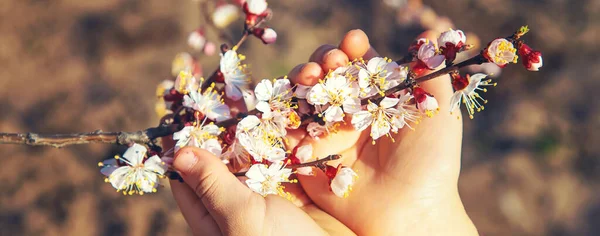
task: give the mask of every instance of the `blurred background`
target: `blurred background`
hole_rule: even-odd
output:
[[[529,73],[519,65],[509,67],[499,74],[498,85],[484,96],[490,101],[485,111],[476,115],[474,120],[465,120],[462,173],[459,182],[459,189],[467,211],[482,235],[600,235],[600,79],[600,1],[592,0],[336,0],[271,0],[269,5],[276,13],[269,25],[276,29],[279,37],[275,45],[265,46],[257,39],[250,40],[239,50],[247,56],[255,79],[269,78],[285,74],[296,64],[306,61],[313,49],[324,43],[337,44],[347,30],[361,27],[371,38],[371,43],[384,55],[393,58],[403,55],[410,42],[425,29],[445,30],[452,26],[468,32],[468,43],[487,42],[496,37],[509,35],[521,25],[529,25],[532,30],[524,39],[544,54],[544,65],[541,72]],[[186,43],[189,33],[201,26],[203,17],[196,2],[189,0],[2,0],[0,7],[0,132],[19,132],[63,133],[101,130],[110,131],[134,131],[157,125],[158,119],[154,111],[156,84],[170,76],[172,58],[179,52],[187,51],[200,58],[205,76],[215,69],[220,56],[194,52]],[[103,181],[96,163],[124,150],[120,147],[97,144],[56,149],[44,147],[0,146],[0,235],[185,235],[190,233],[168,189],[149,196],[124,197]],[[238,38],[242,22],[240,17],[226,32]],[[220,44],[214,31],[206,30],[208,39]]]

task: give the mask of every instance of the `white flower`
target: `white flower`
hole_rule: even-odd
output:
[[[181,71],[188,71],[193,73],[193,72],[195,68],[195,63],[193,57],[188,53],[183,52],[176,55],[172,62],[172,71],[171,71],[173,76],[178,76]]]
[[[451,46],[454,47],[459,48],[463,46],[466,42],[466,35],[460,30],[456,30],[450,29],[450,30],[443,32],[438,39],[438,43],[440,44],[440,48],[446,48]]]
[[[289,177],[292,173],[292,169],[284,168],[282,162],[277,162],[273,163],[267,168],[267,166],[263,164],[258,164],[252,165],[246,173],[247,178],[246,183],[250,189],[259,194],[265,196],[271,194],[285,196],[285,193],[281,184],[281,183],[286,182],[290,182]]]
[[[181,71],[180,71],[174,83],[174,87],[179,93],[186,94],[190,92],[190,91],[194,91],[198,90],[199,86],[198,80],[191,74],[191,71],[187,70],[183,70]]]
[[[328,76],[332,76],[336,75],[343,76],[351,80],[358,78],[358,75],[361,68],[366,67],[364,60],[360,59],[359,61],[358,59],[347,65],[338,67],[334,70],[329,73]]]
[[[291,108],[291,104],[292,94],[290,82],[288,79],[281,79],[275,80],[274,84],[269,79],[265,79],[256,85],[255,90],[255,95],[258,101],[259,101],[256,106],[256,109],[263,113],[263,118],[269,118],[273,116],[273,112],[279,112],[287,114]]]
[[[311,104],[317,105],[316,107],[318,112],[323,112],[325,121],[332,122],[342,121],[344,116],[344,112],[352,114],[360,110],[361,102],[358,96],[359,89],[357,83],[348,81],[346,77],[339,75],[333,75],[330,77],[326,78],[324,82],[321,82],[313,86],[307,95],[307,101]],[[324,105],[328,105],[324,112],[322,111]]]
[[[353,115],[351,123],[357,131],[361,131],[371,126],[371,131],[370,136],[375,140],[385,135],[390,136],[389,133],[392,132],[397,133],[399,129],[403,127],[405,123],[402,116],[403,114],[395,107],[401,99],[384,97],[379,106],[372,103],[367,104],[367,111],[360,111],[354,114]]]
[[[232,164],[232,167],[236,169],[237,171],[241,171],[245,168],[251,164],[249,155],[241,144],[235,139],[233,142],[227,149],[220,157],[224,164]]]
[[[246,0],[247,8],[248,12],[255,15],[260,15],[266,11],[268,6],[268,2],[267,4],[266,0]]]
[[[314,139],[319,140],[319,136],[320,136],[326,133],[333,133],[337,132],[339,125],[339,123],[331,122],[325,122],[325,124],[324,125],[320,125],[320,124],[316,122],[312,122],[307,125],[306,130],[310,137]]]
[[[215,26],[218,28],[222,29],[226,27],[234,21],[239,17],[239,10],[237,6],[230,4],[225,4],[217,7],[214,11],[212,16],[212,20]]]
[[[316,122],[312,122],[308,124],[306,130],[307,128],[307,133],[314,139],[319,139],[319,136],[323,135],[326,131],[326,126],[323,126],[319,124]]]
[[[240,121],[237,125],[236,136],[241,133],[251,133],[254,135],[263,137],[268,138],[276,138],[283,137],[287,134],[286,127],[289,122],[287,118],[286,118],[278,112],[274,112],[272,117],[268,118],[261,119],[256,116],[252,115],[247,116]]]
[[[399,121],[403,123],[403,125],[398,125],[398,127],[406,126],[410,128],[410,129],[414,129],[412,128],[414,127],[410,126],[409,121],[413,123],[418,124],[419,123],[421,118],[417,111],[413,110],[415,106],[407,103],[411,100],[409,99],[415,98],[410,93],[406,92],[407,93],[400,93],[398,99],[399,99],[398,103],[396,107],[400,113],[401,115]]]
[[[200,29],[192,32],[188,37],[188,45],[192,48],[196,50],[202,50],[204,47],[207,41],[205,35],[204,37],[204,32]]]
[[[224,120],[231,118],[229,107],[223,103],[221,96],[215,91],[210,88],[202,93],[195,91],[190,91],[189,94],[185,95],[183,101],[183,106],[193,109],[200,112],[210,119],[218,122]]]
[[[358,75],[358,84],[362,91],[361,97],[368,97],[378,93],[383,94],[386,90],[399,84],[404,78],[400,78],[400,69],[397,63],[386,58],[376,57],[369,60],[366,66],[360,68]]]
[[[225,93],[227,97],[235,101],[241,99],[243,95],[241,90],[246,88],[249,82],[246,72],[244,70],[245,65],[242,65],[241,61],[245,58],[241,55],[238,55],[235,50],[230,50],[221,55],[220,66],[220,70],[223,75],[225,84]]]
[[[314,159],[313,156],[313,149],[312,145],[308,144],[309,145],[304,145],[296,148],[293,153],[293,157],[297,158],[296,162],[298,162],[299,163],[295,163],[292,160],[292,164],[299,164],[306,163]],[[296,173],[302,175],[313,175],[313,168],[311,167],[301,167],[296,169]]]
[[[295,94],[297,98],[304,99],[305,99],[307,94],[310,90],[312,87],[313,86],[309,86],[300,84],[296,84]]]
[[[245,133],[252,133],[256,132],[257,129],[261,122],[260,118],[254,115],[248,115],[238,122],[236,129],[236,136],[237,138],[238,134]]]
[[[203,126],[199,127],[193,126],[186,126],[180,131],[173,133],[173,139],[177,141],[176,145],[176,149],[186,146],[191,146],[201,148],[206,150],[212,153],[216,156],[222,155],[222,148],[217,137],[222,131],[219,127],[213,124]]]
[[[101,169],[100,172],[107,177],[111,175],[119,166],[117,160],[117,159],[112,158],[114,159],[108,159],[98,163],[98,166],[102,168]]]
[[[127,194],[131,195],[135,193],[142,195],[149,192],[156,192],[157,180],[162,177],[166,171],[166,168],[159,157],[155,155],[149,158],[144,161],[147,149],[143,146],[138,144],[134,144],[124,153],[122,157],[114,157],[126,164],[125,165],[115,169],[110,174],[107,180],[111,183],[113,187],[119,191],[123,191],[123,194]]]
[[[347,167],[344,167],[340,169],[332,180],[330,186],[332,191],[336,196],[345,198],[348,197],[356,180],[358,176],[352,169]]]
[[[446,56],[437,54],[436,47],[434,43],[430,40],[425,40],[425,43],[422,44],[419,49],[417,54],[417,58],[422,62],[430,69],[434,69],[441,65],[445,59],[445,57]]]
[[[413,90],[414,97],[417,105],[417,107],[421,113],[427,115],[425,116],[432,117],[435,113],[439,112],[439,106],[437,100],[430,94],[420,87],[415,87]]]
[[[484,52],[484,55],[487,59],[501,67],[503,67],[507,64],[513,62],[511,63],[516,63],[518,58],[516,51],[513,44],[509,41],[503,38],[498,38],[491,42]]]
[[[286,156],[285,150],[280,146],[282,146],[278,141],[276,142],[266,137],[262,137],[258,135],[254,135],[247,133],[240,133],[236,136],[240,143],[245,149],[254,159],[255,161],[260,162],[265,159],[271,162],[280,161],[284,160]]]
[[[495,86],[497,83],[491,83],[491,79],[484,80],[488,75],[479,73],[471,76],[462,77],[454,78],[453,85],[456,91],[452,97],[450,103],[450,111],[451,113],[460,106],[461,102],[465,104],[470,118],[473,119],[473,115],[476,111],[480,111],[484,109],[483,103],[484,104],[488,102],[481,97],[477,91],[482,91],[486,93],[487,89],[479,87],[486,86]],[[457,85],[460,84],[461,86]]]

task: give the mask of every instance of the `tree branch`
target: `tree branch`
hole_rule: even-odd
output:
[[[68,145],[96,143],[103,143],[123,145],[128,145],[134,143],[147,143],[154,139],[170,135],[179,130],[179,124],[170,124],[133,132],[104,132],[100,130],[88,133],[60,134],[48,134],[26,133],[0,133],[0,144],[22,144],[36,146],[51,146],[56,148],[60,148]]]
[[[107,132],[97,131],[89,133],[63,134],[48,134],[48,135],[32,133],[0,133],[0,144],[15,144],[51,146],[57,148],[63,147],[68,145],[96,143],[105,143],[123,145],[128,145],[134,143],[139,143],[144,144],[149,142],[154,139],[167,136],[179,131],[180,124],[176,124],[165,125],[140,131],[130,132]],[[417,83],[421,83],[458,70],[463,67],[476,64],[481,64],[487,61],[482,55],[478,55],[460,63],[444,68],[427,75],[414,79],[408,79],[403,83],[396,86],[384,92],[386,96],[407,88]],[[217,126],[224,127],[228,127],[237,124],[243,116],[235,117],[216,123]],[[369,101],[376,103],[383,98],[380,94],[360,100],[362,104],[368,104]],[[318,119],[318,115],[315,114],[302,119],[302,125],[306,125]],[[254,115],[260,113],[255,109],[243,115]]]
[[[315,166],[319,166],[326,162],[340,159],[341,157],[341,155],[330,155],[326,157],[315,161],[299,164],[286,166],[286,168],[291,169],[295,169],[303,167]],[[233,174],[236,176],[245,176],[246,172],[238,172]]]

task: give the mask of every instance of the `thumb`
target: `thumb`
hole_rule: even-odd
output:
[[[223,162],[211,153],[205,150],[193,147],[185,147],[177,152],[173,166],[181,175],[186,184],[193,190],[200,199],[208,211],[210,215],[214,218],[222,232],[228,235],[232,234],[236,235],[245,232],[261,232],[251,227],[257,227],[262,224],[243,224],[248,220],[265,218],[255,215],[264,212],[264,199],[257,194],[255,194],[248,188],[236,177],[231,173]]]

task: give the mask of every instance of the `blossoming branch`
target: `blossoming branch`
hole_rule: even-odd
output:
[[[395,61],[384,57],[375,57],[368,60],[358,59],[329,72],[314,86],[293,84],[285,77],[261,80],[252,90],[250,71],[244,62],[246,57],[238,52],[242,44],[250,37],[256,37],[266,44],[273,44],[278,36],[274,29],[262,26],[273,14],[265,0],[245,0],[239,7],[231,4],[220,5],[215,8],[211,17],[205,16],[206,23],[214,29],[223,29],[237,18],[240,10],[245,14],[244,30],[238,42],[231,46],[224,44],[220,47],[221,55],[219,67],[204,80],[197,59],[188,53],[178,54],[173,62],[172,71],[173,79],[164,81],[158,85],[156,111],[162,119],[159,126],[136,132],[97,132],[76,134],[22,134],[0,133],[0,144],[50,145],[56,147],[97,142],[128,145],[129,149],[121,156],[98,163],[107,181],[116,189],[126,195],[150,193],[157,191],[159,179],[167,176],[174,179],[180,178],[171,167],[176,152],[183,147],[190,146],[204,149],[218,157],[238,176],[245,176],[248,187],[262,196],[273,194],[289,197],[281,183],[296,183],[296,175],[314,175],[316,171],[323,171],[330,180],[330,191],[341,198],[349,195],[358,176],[350,167],[328,165],[327,162],[341,158],[335,152],[325,158],[314,156],[311,145],[289,147],[286,138],[288,130],[305,129],[310,137],[316,139],[336,131],[340,125],[349,120],[356,131],[369,131],[373,144],[380,138],[390,138],[401,129],[416,129],[420,121],[434,116],[440,112],[458,113],[462,103],[472,120],[475,113],[483,110],[487,101],[482,96],[490,86],[497,85],[484,73],[460,75],[459,69],[473,64],[494,63],[502,68],[520,59],[527,70],[536,71],[542,66],[541,53],[526,45],[522,38],[530,29],[523,27],[508,37],[494,39],[477,56],[455,64],[456,55],[473,47],[466,44],[466,35],[460,30],[449,30],[441,34],[436,43],[427,39],[418,39],[409,48],[405,57]],[[453,90],[449,111],[440,111],[438,100],[419,84],[446,74],[450,74]],[[194,50],[210,55],[217,47],[204,36],[205,29],[201,28],[189,34],[188,43]],[[254,106],[254,110],[232,114],[233,103]],[[160,145],[159,138],[172,139],[176,144],[172,147]],[[226,38],[221,31],[220,38]]]

